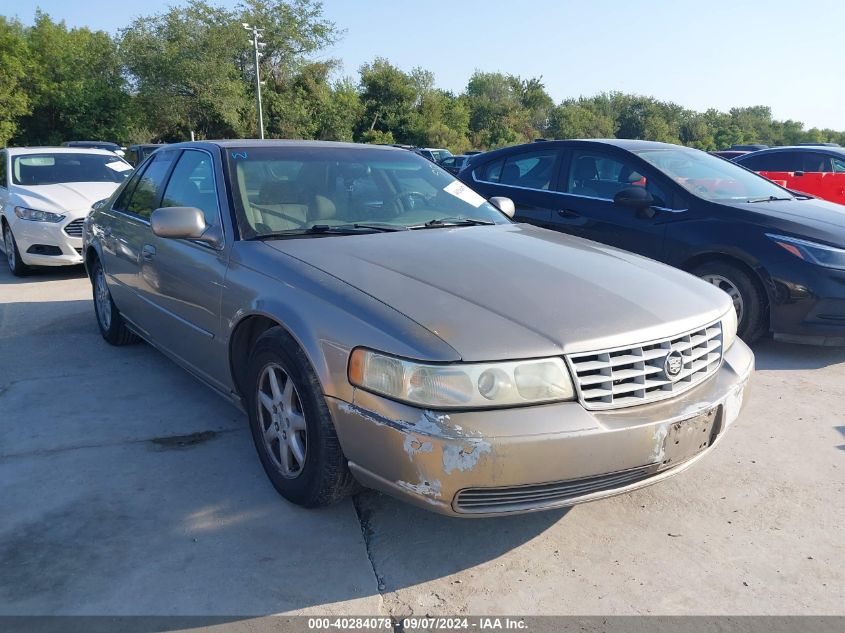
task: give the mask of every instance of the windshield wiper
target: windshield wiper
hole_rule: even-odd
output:
[[[425,229],[458,226],[468,226],[495,225],[494,221],[457,217],[446,217],[428,221],[420,225],[409,226],[410,229]]]
[[[751,198],[746,201],[749,203],[769,202],[776,201],[783,201],[792,200],[795,198],[789,197],[779,197],[773,195],[769,196],[756,198]]]
[[[408,227],[389,224],[385,224],[375,223],[371,224],[365,223],[357,223],[353,224],[333,225],[318,224],[305,228],[300,228],[269,232],[256,235],[253,239],[259,240],[266,239],[275,239],[287,237],[296,237],[318,235],[359,235],[377,232],[388,232],[408,230]]]
[[[409,230],[408,226],[383,223],[356,223],[351,226],[360,229],[369,229],[377,231],[386,232],[402,231]]]

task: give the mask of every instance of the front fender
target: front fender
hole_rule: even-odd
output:
[[[347,380],[348,357],[353,347],[364,346],[406,357],[435,361],[459,361],[460,355],[441,339],[406,316],[335,277],[258,242],[236,242],[230,261],[223,298],[222,319],[231,349],[233,332],[251,316],[261,316],[280,324],[298,343],[308,358],[321,384],[324,394],[352,402],[353,388]]]

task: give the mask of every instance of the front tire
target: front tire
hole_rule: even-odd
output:
[[[726,292],[732,300],[738,317],[738,336],[750,344],[759,338],[764,332],[767,321],[766,316],[766,300],[764,292],[748,273],[737,266],[725,262],[715,261],[701,265],[691,272],[697,276]]]
[[[104,271],[100,260],[95,258],[92,268],[91,275],[94,305],[98,326],[103,337],[110,345],[121,346],[131,344],[138,340],[136,335],[129,330],[120,312],[114,303],[107,285]]]
[[[255,344],[248,363],[246,399],[252,436],[263,468],[276,490],[289,501],[308,508],[330,505],[350,495],[357,487],[342,450],[317,377],[304,353],[293,339],[279,326],[266,331]]]
[[[20,277],[27,275],[30,271],[30,267],[24,263],[21,259],[20,253],[10,227],[7,223],[3,222],[3,229],[4,248],[8,266],[13,275]]]

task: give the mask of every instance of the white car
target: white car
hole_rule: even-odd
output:
[[[0,223],[3,235],[3,246],[9,267],[15,275],[24,275],[31,266],[77,265],[82,263],[82,224],[95,202],[108,198],[132,171],[132,166],[112,152],[98,149],[42,147],[38,148],[8,148],[0,150]]]

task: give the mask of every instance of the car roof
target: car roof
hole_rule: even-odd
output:
[[[488,160],[503,154],[507,154],[516,149],[527,149],[540,150],[543,146],[562,147],[598,147],[609,146],[632,152],[644,150],[671,149],[693,149],[677,145],[659,142],[633,139],[568,139],[564,140],[545,140],[509,146],[485,152],[481,154],[470,155],[470,159]]]
[[[804,152],[811,151],[841,156],[845,156],[845,148],[832,146],[810,145],[793,145],[791,146],[781,146],[758,150],[745,155],[743,157],[783,152],[786,151],[800,151]]]
[[[121,159],[118,155],[111,151],[103,149],[82,147],[68,147],[43,146],[39,147],[8,147],[4,149],[11,155],[22,155],[52,153],[91,154],[104,155]]]
[[[182,143],[168,144],[169,148],[177,149],[181,147],[215,146],[223,148],[264,147],[291,147],[314,148],[319,147],[341,149],[375,149],[386,151],[405,152],[406,150],[387,145],[380,145],[330,141],[315,141],[280,139],[226,139],[221,140],[187,141]]]

